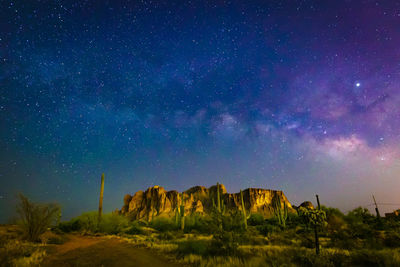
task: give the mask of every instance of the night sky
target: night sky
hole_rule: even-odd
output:
[[[37,201],[56,201],[62,205],[64,220],[97,207],[101,173],[106,175],[104,202],[106,212],[122,207],[124,195],[156,185],[181,191],[195,185],[211,186],[219,180],[231,193],[250,186],[283,190],[293,204],[314,199],[317,192],[323,204],[347,210],[371,204],[373,193],[379,202],[399,204],[381,208],[388,211],[400,206],[400,1],[105,1],[4,1],[0,5],[0,220],[6,221],[13,215],[18,191]]]

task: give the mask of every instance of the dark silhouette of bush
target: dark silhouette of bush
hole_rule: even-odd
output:
[[[111,234],[116,234],[121,233],[127,230],[130,225],[129,219],[125,216],[113,213],[108,213],[110,214],[103,214],[100,222],[99,223],[98,231],[102,233]]]
[[[182,257],[185,255],[193,254],[205,256],[210,253],[209,252],[209,242],[204,240],[187,240],[178,243],[178,246],[176,251],[178,255],[178,257]]]
[[[205,233],[209,233],[209,229],[210,219],[204,216],[203,216],[196,214],[192,214],[194,215],[186,216],[185,217],[185,232],[187,233],[192,232]]]
[[[61,210],[59,206],[55,204],[41,204],[30,202],[23,194],[19,194],[19,198],[20,202],[17,206],[17,211],[20,216],[20,222],[25,235],[28,240],[33,242],[39,241],[40,235],[44,233],[48,228],[57,223],[61,215]]]
[[[265,220],[263,215],[262,214],[254,213],[252,214],[251,214],[249,219],[247,221],[248,225],[254,226],[261,225],[263,224]]]
[[[368,250],[364,249],[366,250],[357,250],[351,253],[351,266],[400,266],[400,261],[398,257],[399,256],[392,252],[394,251],[386,250]]]
[[[135,235],[142,234],[144,233],[142,229],[142,228],[137,221],[133,221],[130,225],[125,232],[127,234]]]
[[[356,225],[365,224],[372,225],[376,222],[376,218],[370,213],[368,209],[360,207],[357,208],[349,212],[345,218],[346,222],[350,225]]]
[[[388,231],[385,233],[384,240],[384,244],[386,247],[395,248],[399,248],[400,246],[400,233],[398,232],[392,231]]]
[[[108,214],[104,214],[99,222],[98,216],[98,212],[93,211],[81,214],[81,215],[66,222],[62,222],[58,225],[58,229],[64,232],[72,232],[77,231],[87,233],[95,233],[116,234],[124,232],[129,231],[129,227],[132,227],[128,218],[124,216],[117,214],[112,213]]]
[[[80,223],[78,219],[72,219],[72,220],[64,222],[60,222],[58,226],[58,229],[65,233],[74,232],[78,231],[82,228],[81,227]]]
[[[178,229],[176,224],[170,219],[160,217],[162,218],[156,218],[151,221],[149,225],[150,227],[161,232],[171,231],[176,230]]]
[[[260,225],[256,226],[256,228],[260,234],[265,235],[263,236],[268,236],[273,233],[280,232],[281,230],[280,226],[278,226],[274,224],[272,224],[267,221]]]
[[[239,239],[240,236],[236,233],[231,231],[230,232],[222,230],[216,233],[215,232],[211,241],[209,252],[210,255],[214,255],[227,256],[238,255]]]
[[[163,232],[158,235],[158,239],[162,240],[166,240],[168,241],[173,240],[177,237],[176,236],[174,233],[167,231],[165,232]]]

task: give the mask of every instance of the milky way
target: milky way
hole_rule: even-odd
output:
[[[104,207],[109,211],[121,207],[123,195],[158,184],[170,189],[183,190],[195,185],[209,186],[220,181],[231,193],[250,186],[284,190],[290,201],[296,204],[305,200],[313,200],[317,192],[323,203],[346,210],[370,204],[373,193],[380,202],[399,203],[400,169],[400,3],[395,1],[87,1],[1,1],[0,16],[0,220],[4,221],[11,216],[18,191],[37,201],[56,201],[62,204],[65,218],[96,208],[101,172],[106,174]]]

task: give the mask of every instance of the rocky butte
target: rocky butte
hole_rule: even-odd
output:
[[[162,187],[156,186],[148,188],[145,192],[141,191],[136,192],[133,196],[128,194],[124,198],[124,205],[121,210],[120,213],[135,219],[141,219],[149,221],[158,216],[171,218],[175,216],[175,211],[180,204],[182,195],[186,214],[188,215],[196,213],[204,215],[210,214],[213,208],[213,199],[216,203],[217,195],[217,186],[215,185],[208,188],[201,186],[195,186],[185,191],[181,195],[177,190],[167,191]],[[256,188],[243,189],[243,198],[245,207],[247,214],[252,213],[258,213],[267,218],[273,215],[272,201],[274,197],[280,197],[282,204],[285,202],[289,212],[294,212],[294,209],[282,191]],[[225,186],[220,183],[220,188],[221,198],[225,205],[227,210],[242,210],[240,193],[227,193]]]

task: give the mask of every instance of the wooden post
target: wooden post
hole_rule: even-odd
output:
[[[318,208],[320,211],[320,204],[319,197],[317,194],[316,196]]]
[[[375,199],[374,195],[372,195],[374,201],[376,213],[378,219],[380,219],[380,215],[378,207]]]
[[[104,173],[102,173],[101,180],[100,198],[99,201],[99,211],[98,218],[100,222],[102,216],[103,202],[104,185]]]
[[[317,226],[315,226],[314,230],[315,236],[315,241],[316,253],[318,256],[320,252],[319,247],[319,240]]]

